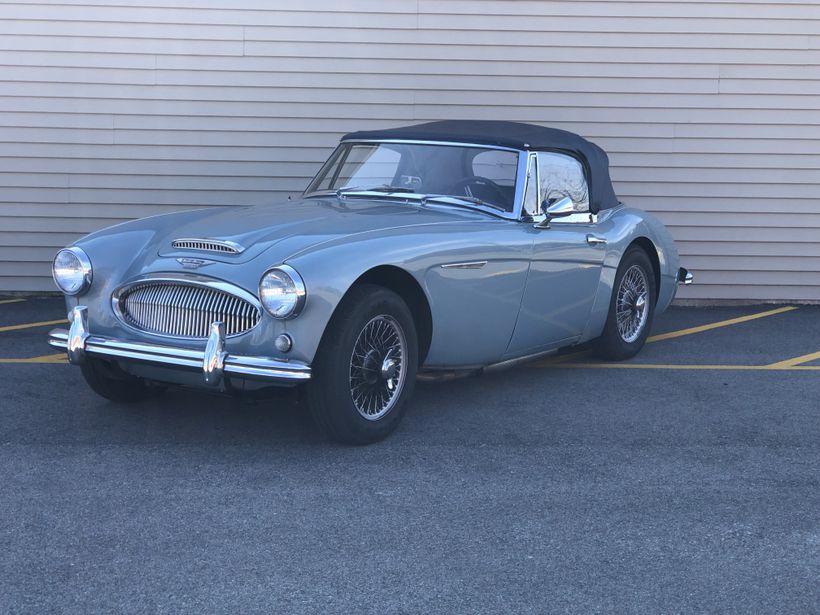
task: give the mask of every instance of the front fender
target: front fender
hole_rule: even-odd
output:
[[[484,364],[499,360],[507,346],[518,314],[529,261],[531,238],[516,232],[516,222],[493,221],[456,227],[432,225],[404,229],[400,235],[387,232],[358,237],[354,243],[337,242],[299,255],[286,261],[304,278],[307,289],[305,308],[299,317],[284,322],[284,327],[294,340],[293,357],[311,363],[334,311],[351,286],[365,273],[376,267],[387,265],[402,269],[416,280],[426,296],[432,316],[432,338],[425,365],[442,366]],[[441,265],[470,261],[487,262],[479,268],[442,268]]]

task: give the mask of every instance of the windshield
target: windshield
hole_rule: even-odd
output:
[[[519,152],[498,149],[452,145],[405,143],[343,143],[336,150],[307,188],[305,194],[326,191],[375,190],[385,192],[415,193],[422,195],[449,196],[466,199],[509,212],[513,212]]]

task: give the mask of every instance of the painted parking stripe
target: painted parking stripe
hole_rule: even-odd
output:
[[[749,321],[799,309],[795,306],[785,306],[779,308],[735,318],[715,322],[665,333],[649,337],[645,342],[650,343],[672,339]],[[589,356],[592,352],[590,349],[562,355],[552,356],[532,364],[532,367],[549,367],[562,364],[573,359]],[[811,360],[806,358],[803,362]]]
[[[550,367],[559,368],[604,369],[638,369],[661,370],[723,370],[754,371],[820,371],[820,366],[789,365],[785,366],[774,365],[727,365],[715,364],[711,365],[687,364],[652,364],[630,363],[564,363],[551,365]]]
[[[799,309],[795,306],[785,306],[779,308],[735,318],[670,332],[652,336],[647,339],[647,343],[656,342],[680,337],[698,333],[736,324],[742,323],[757,319],[775,315]]]
[[[769,367],[776,368],[789,367],[798,366],[798,365],[816,360],[820,360],[820,351],[808,354],[770,364]]]
[[[37,357],[23,358],[0,358],[0,364],[7,364],[24,363],[28,364],[37,363],[48,363],[55,364],[67,363],[67,358],[66,353],[60,353],[58,354],[46,355]]]
[[[548,367],[568,361],[590,355],[592,351],[588,350],[583,350],[561,355],[552,355],[530,364],[531,367]]]
[[[59,320],[45,321],[40,322],[30,323],[0,327],[0,333],[4,332],[44,326],[62,324],[66,324],[68,320],[64,319]]]
[[[16,298],[12,299],[8,299],[0,300],[0,305],[7,304],[11,304],[16,303],[25,302],[26,300],[22,298]]]

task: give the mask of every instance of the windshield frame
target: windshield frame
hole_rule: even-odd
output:
[[[461,201],[457,195],[447,196],[464,204],[472,209],[510,220],[521,220],[529,151],[502,146],[477,143],[425,140],[401,139],[347,139],[341,141],[319,170],[310,181],[302,195],[303,197],[337,195],[337,189],[308,191],[317,179],[325,173],[329,166],[335,164],[344,147],[357,144],[376,144],[389,143],[410,144],[477,148],[487,150],[497,150],[518,153],[518,158],[512,211],[505,211],[483,206],[466,201]],[[352,190],[342,193],[346,196],[376,196],[383,198],[395,195],[393,198],[405,201],[420,202],[425,201],[423,193],[387,192],[374,193],[363,189],[359,191]],[[434,205],[432,197],[426,202]],[[441,204],[439,200],[434,203]]]

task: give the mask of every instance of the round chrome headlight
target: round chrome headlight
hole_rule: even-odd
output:
[[[280,265],[269,270],[261,277],[259,288],[259,298],[263,306],[273,317],[282,319],[295,317],[300,313],[304,305],[306,292],[304,283],[300,275],[291,267],[287,265]]]
[[[67,295],[76,295],[84,291],[92,284],[92,266],[90,260],[84,251],[78,247],[71,247],[59,251],[54,259],[52,269],[53,278],[58,287]]]

